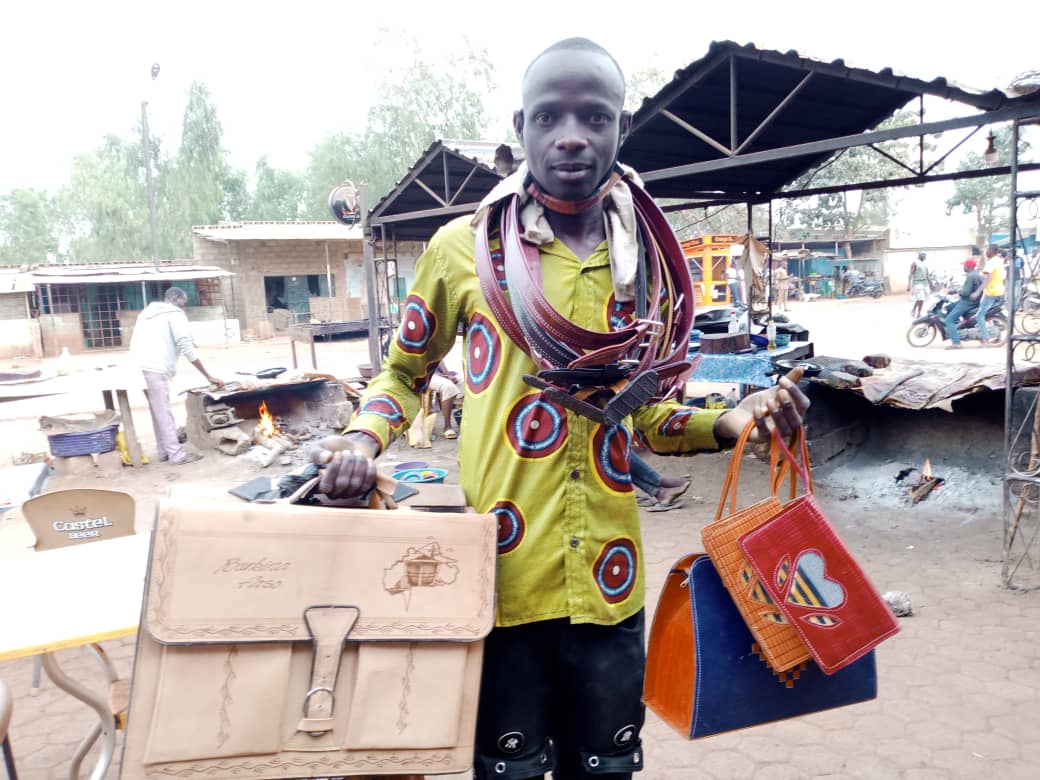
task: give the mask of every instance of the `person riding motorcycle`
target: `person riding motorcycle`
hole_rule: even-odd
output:
[[[977,261],[973,258],[969,258],[964,261],[963,266],[966,276],[963,284],[959,292],[959,299],[949,310],[946,317],[946,331],[951,340],[951,344],[946,349],[960,349],[962,345],[957,326],[962,317],[975,306],[983,291],[983,280],[977,269]]]

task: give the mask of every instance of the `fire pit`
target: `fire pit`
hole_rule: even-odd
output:
[[[932,474],[930,459],[926,458],[920,472],[915,468],[902,469],[896,477],[895,481],[907,487],[907,495],[911,504],[914,505],[928,498],[932,491],[945,484],[945,478],[937,477]]]
[[[325,376],[305,376],[298,378],[235,384],[214,392],[199,390],[190,391],[186,399],[186,427],[189,442],[201,450],[215,449],[230,455],[238,455],[257,445],[265,447],[269,453],[263,465],[268,465],[276,458],[295,449],[303,442],[339,431],[349,422],[353,407],[340,383]]]

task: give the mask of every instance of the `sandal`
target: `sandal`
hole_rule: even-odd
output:
[[[646,511],[651,512],[663,512],[684,507],[684,502],[680,500],[676,499],[668,503],[661,503],[656,501],[650,506],[646,507]]]
[[[444,439],[458,439],[458,433],[454,430],[448,430],[444,432]]]

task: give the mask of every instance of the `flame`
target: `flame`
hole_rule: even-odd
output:
[[[279,431],[275,425],[273,418],[267,407],[266,402],[262,401],[259,408],[259,422],[258,426],[262,433],[269,438],[274,436]]]
[[[922,475],[924,479],[932,479],[932,471],[931,466],[930,459],[926,458],[922,470]]]

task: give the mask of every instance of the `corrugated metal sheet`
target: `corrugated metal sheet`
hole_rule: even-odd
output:
[[[20,293],[31,292],[35,289],[32,282],[31,273],[25,272],[4,272],[0,271],[0,294],[7,293]]]
[[[227,223],[213,226],[196,226],[192,228],[192,233],[214,241],[300,240],[326,241],[333,240],[352,240],[361,241],[363,237],[360,225],[348,226],[332,221],[306,222],[302,221],[264,222],[251,222]]]
[[[234,275],[226,270],[211,266],[181,266],[165,267],[157,271],[154,266],[125,264],[105,266],[61,266],[53,268],[37,268],[30,274],[32,283],[36,286],[50,284],[79,284],[120,283],[146,281],[177,281],[225,277]]]

